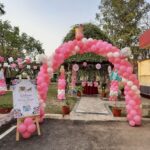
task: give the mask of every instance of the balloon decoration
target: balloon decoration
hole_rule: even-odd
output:
[[[83,62],[83,66],[86,67],[87,66],[87,62]]]
[[[32,119],[33,118],[28,118],[30,117],[26,118],[25,118],[23,122],[24,123],[22,123],[18,126],[18,130],[19,132],[22,136],[22,137],[26,139],[30,137],[36,130],[36,126]]]
[[[97,81],[94,82],[94,87],[98,87],[98,85],[99,85]]]
[[[116,80],[112,80],[111,82],[110,89],[109,100],[112,101],[117,101],[118,95],[118,89],[119,91],[118,85],[118,81]]]
[[[98,71],[101,67],[101,64],[97,63],[99,64],[96,64],[96,69],[98,69]]]
[[[63,66],[61,66],[60,71],[60,76],[58,80],[58,90],[57,99],[60,100],[64,100],[65,98],[65,90],[66,84],[65,75],[65,71]]]
[[[44,109],[46,105],[46,102],[45,104],[47,97],[48,88],[50,81],[50,76],[53,76],[51,75],[49,76],[48,72],[48,68],[47,64],[43,64],[40,69],[40,72],[38,73],[37,80],[37,88],[39,96],[40,104],[40,122],[42,122],[44,117]]]
[[[117,101],[119,89],[119,81],[121,81],[121,79],[118,75],[117,70],[111,71],[110,68],[110,66],[108,70],[111,82],[110,89],[109,100],[112,101]]]
[[[89,52],[96,53],[94,54],[100,55],[107,58],[109,62],[110,62],[114,65],[114,69],[118,71],[118,75],[123,78],[124,83],[125,87],[125,97],[126,101],[127,117],[128,120],[130,125],[133,126],[140,125],[141,123],[141,110],[140,106],[141,102],[139,86],[139,83],[135,74],[133,74],[133,70],[132,65],[128,62],[127,58],[117,47],[113,46],[113,45],[101,40],[92,39],[92,38],[88,39],[84,38],[79,38],[72,41],[66,42],[56,49],[54,54],[53,54],[51,58],[45,59],[44,60],[46,61],[43,61],[43,65],[40,70],[38,77],[37,84],[39,95],[41,99],[42,102],[45,102],[47,90],[48,90],[48,84],[47,80],[49,79],[47,76],[48,74],[51,79],[51,77],[54,71],[56,71],[59,67],[64,61],[66,59],[73,55],[77,54],[77,53],[81,54]],[[74,70],[79,70],[75,67],[76,69]]]
[[[0,71],[0,95],[2,95],[6,94],[7,88],[5,78],[4,77],[4,73],[2,68]]]
[[[73,66],[73,70],[76,71],[80,70],[79,69],[79,68],[78,64],[74,64]]]
[[[86,81],[82,81],[82,87],[85,87],[87,83]]]

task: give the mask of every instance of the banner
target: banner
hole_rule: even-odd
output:
[[[13,87],[13,101],[14,113],[14,117],[17,118],[25,117],[30,116],[39,115],[40,111],[40,106],[39,104],[37,92],[35,83],[34,81],[23,79],[25,80],[16,80],[16,82],[14,86]]]

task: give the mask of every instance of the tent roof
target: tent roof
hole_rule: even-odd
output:
[[[148,30],[146,30],[139,38],[140,48],[150,48],[150,29]]]

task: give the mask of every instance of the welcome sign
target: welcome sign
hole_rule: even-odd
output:
[[[24,80],[16,80],[15,85],[13,87],[13,101],[14,113],[14,117],[16,118],[20,118],[30,116],[39,115],[40,109],[39,109],[40,107],[37,94],[36,86],[34,81],[28,80],[22,79]]]

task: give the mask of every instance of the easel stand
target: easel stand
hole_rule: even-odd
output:
[[[39,123],[39,121],[40,117],[38,116],[27,116],[33,119],[33,121],[36,125],[38,135],[42,135],[41,134]],[[17,118],[17,122],[16,133],[16,141],[19,141],[20,139],[20,134],[18,130],[19,125],[23,122],[25,118],[28,118],[26,117],[22,118]]]

